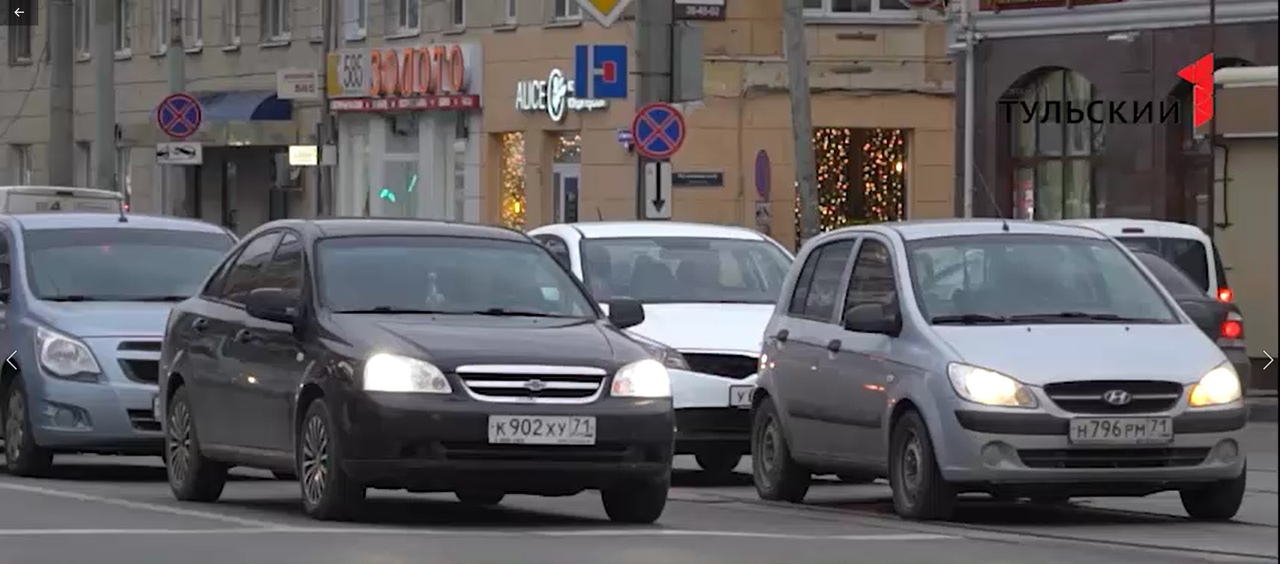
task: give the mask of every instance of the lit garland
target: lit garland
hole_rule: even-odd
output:
[[[501,225],[514,229],[523,229],[525,222],[526,201],[525,184],[525,150],[523,132],[510,132],[501,134],[502,153],[500,174],[501,194]]]
[[[581,160],[581,135],[576,132],[563,132],[556,137],[557,142],[554,148],[554,153],[553,162],[558,163],[579,163]]]
[[[895,129],[879,129],[865,130],[865,135],[853,129],[835,128],[816,128],[814,134],[814,146],[818,200],[818,222],[820,231],[827,231],[848,225],[899,220],[905,216],[905,164],[906,154],[905,131]],[[861,151],[861,174],[854,174],[853,163],[854,142],[857,137],[865,138]],[[851,186],[861,177],[862,197],[850,198]],[[799,240],[799,195],[797,194],[795,213],[797,220],[797,240]]]

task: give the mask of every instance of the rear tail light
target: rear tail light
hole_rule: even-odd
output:
[[[1227,319],[1223,321],[1220,327],[1218,342],[1219,346],[1244,347],[1244,337],[1243,318],[1237,313],[1233,312],[1228,314]]]
[[[1234,295],[1231,289],[1226,287],[1218,288],[1217,295],[1218,301],[1225,303],[1232,303]]]

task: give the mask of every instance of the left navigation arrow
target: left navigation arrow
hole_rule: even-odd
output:
[[[13,12],[15,16],[20,16],[25,13],[21,8],[16,8]]]

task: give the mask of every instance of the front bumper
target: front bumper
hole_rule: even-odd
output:
[[[469,489],[540,495],[572,495],[587,489],[601,489],[626,480],[660,477],[670,472],[675,426],[670,400],[604,398],[588,404],[571,405],[492,403],[456,397],[432,397],[420,394],[366,394],[352,397],[346,404],[341,419],[344,450],[344,470],[360,483],[379,488],[405,488],[415,491],[450,491]],[[489,444],[488,439],[489,415],[536,416],[594,416],[596,420],[596,444],[587,446]]]
[[[946,480],[962,484],[979,484],[1033,489],[1037,486],[1051,486],[1055,493],[1074,495],[1143,495],[1188,484],[1235,478],[1242,472],[1246,458],[1236,437],[1247,421],[1247,410],[1237,407],[1152,414],[1173,417],[1174,438],[1171,443],[1148,446],[1085,446],[1072,444],[1068,437],[1070,415],[1038,412],[1029,413],[961,409],[944,415],[946,454],[940,462],[941,470]]]

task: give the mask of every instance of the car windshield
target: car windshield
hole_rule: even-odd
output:
[[[24,233],[27,280],[32,293],[39,299],[54,301],[179,301],[198,292],[201,284],[235,242],[229,234],[216,232],[115,227],[29,230]]]
[[[762,240],[679,237],[617,238],[585,239],[582,243],[583,273],[591,292],[601,301],[624,296],[648,303],[775,303],[792,260],[790,256],[770,242]]]
[[[529,242],[436,236],[358,236],[324,239],[317,243],[317,266],[321,300],[330,310],[340,313],[413,313],[515,315],[586,318],[597,318],[596,311],[581,288],[541,245]]]
[[[1195,239],[1128,236],[1121,236],[1116,238],[1133,249],[1150,251],[1163,257],[1184,272],[1201,288],[1201,292],[1209,291],[1209,268],[1207,260],[1208,254],[1204,245]]]
[[[920,311],[933,323],[1036,322],[1126,322],[1177,323],[1177,316],[1153,283],[1113,241],[1080,237],[1009,234],[934,238],[915,241],[907,246]]]
[[[1197,287],[1196,283],[1182,271],[1159,255],[1148,252],[1139,252],[1134,254],[1174,298],[1180,299],[1200,297],[1205,297],[1203,289]]]

